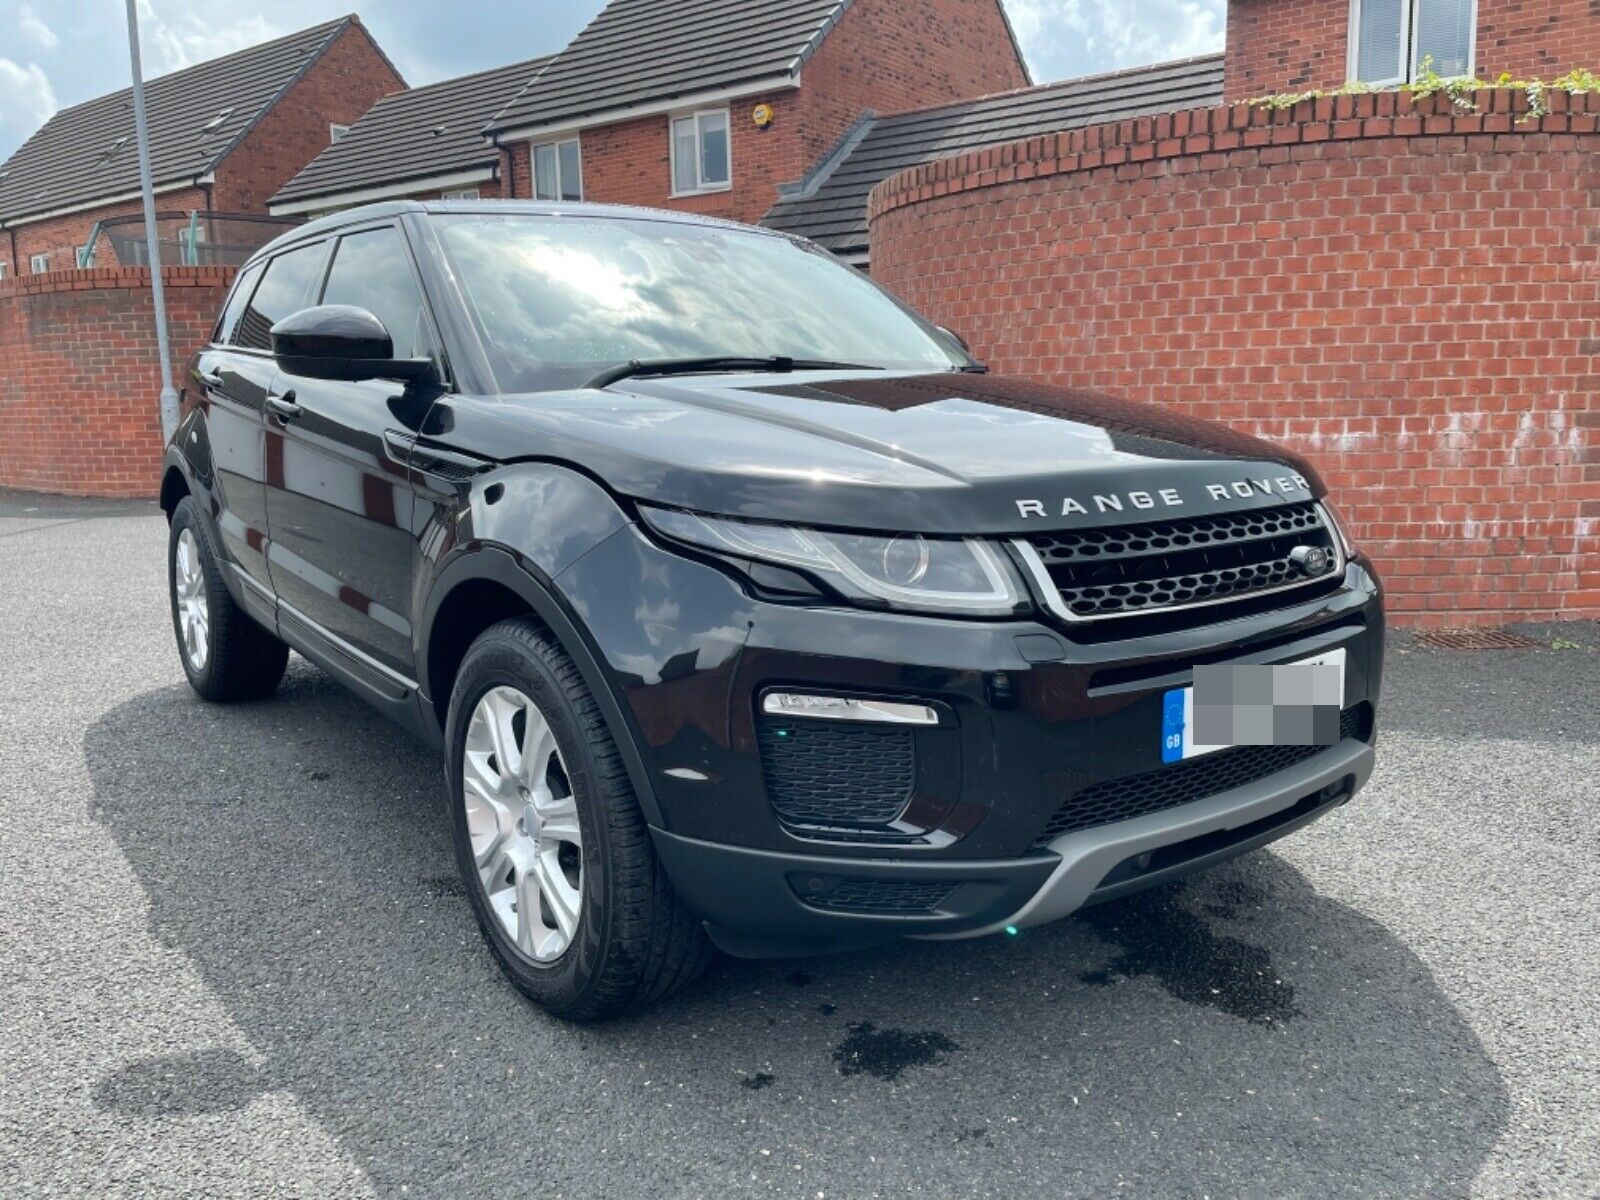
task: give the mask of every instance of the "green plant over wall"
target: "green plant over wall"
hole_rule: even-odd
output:
[[[1507,71],[1491,82],[1468,76],[1443,77],[1434,70],[1430,56],[1424,59],[1419,75],[1414,81],[1393,87],[1379,87],[1354,80],[1332,89],[1266,95],[1240,102],[1255,107],[1272,111],[1290,110],[1303,101],[1392,90],[1411,95],[1413,102],[1439,94],[1445,95],[1455,107],[1468,112],[1478,112],[1478,93],[1503,90],[1523,93],[1528,101],[1528,112],[1520,119],[1529,121],[1549,113],[1548,95],[1553,91],[1580,94],[1600,92],[1600,75],[1586,68],[1576,68],[1548,82],[1538,79],[1516,79]]]

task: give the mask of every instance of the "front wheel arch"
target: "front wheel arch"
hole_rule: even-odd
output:
[[[601,658],[552,585],[534,575],[504,548],[484,547],[454,559],[435,580],[417,626],[420,638],[417,657],[422,697],[442,730],[447,729],[447,710],[456,675],[467,649],[479,634],[507,616],[530,615],[547,628],[573,660],[609,726],[649,825],[667,828],[639,748],[637,729],[601,664]]]

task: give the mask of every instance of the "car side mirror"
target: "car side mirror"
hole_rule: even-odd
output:
[[[394,359],[392,338],[379,318],[366,309],[344,305],[322,305],[301,310],[274,324],[270,331],[273,354],[279,368],[288,374],[317,379],[345,381],[388,379],[410,382],[431,378],[434,369],[431,359]]]

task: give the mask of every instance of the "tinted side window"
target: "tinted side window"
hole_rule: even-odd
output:
[[[270,351],[270,327],[277,322],[308,305],[310,293],[316,282],[325,251],[323,242],[291,251],[271,260],[259,286],[240,320],[234,341],[238,346]]]
[[[229,344],[245,306],[249,299],[260,276],[262,268],[261,264],[254,264],[240,274],[215,331],[213,341],[218,344]]]
[[[434,344],[428,328],[423,296],[413,274],[410,259],[399,231],[391,226],[346,236],[340,240],[321,303],[357,306],[374,313],[390,333],[395,358],[432,357]]]

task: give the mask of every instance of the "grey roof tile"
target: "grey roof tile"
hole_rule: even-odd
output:
[[[807,237],[837,254],[864,257],[868,248],[866,205],[871,188],[894,172],[942,157],[1023,138],[1127,117],[1221,104],[1223,59],[1214,55],[1041,86],[878,119],[838,161],[801,193],[782,198],[763,216],[762,225]]]
[[[270,108],[281,94],[358,18],[345,17],[145,82],[154,186],[191,181],[211,171]],[[58,111],[0,167],[0,221],[86,204],[137,191],[139,186],[131,87]]]
[[[546,56],[460,77],[385,97],[356,122],[340,140],[323,151],[270,200],[273,205],[450,174],[495,165],[499,152],[483,136],[484,123],[550,60]]]
[[[595,19],[491,120],[494,131],[572,123],[605,112],[793,73],[836,21],[851,0],[611,0]]]

